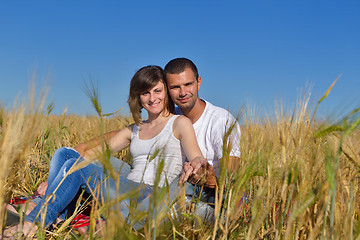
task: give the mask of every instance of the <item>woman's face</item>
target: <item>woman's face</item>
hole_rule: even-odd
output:
[[[160,114],[165,108],[165,104],[167,96],[164,83],[160,80],[154,87],[140,94],[140,101],[142,106],[148,113],[150,115]]]

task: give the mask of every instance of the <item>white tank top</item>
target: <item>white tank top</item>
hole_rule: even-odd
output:
[[[175,115],[168,120],[165,126],[159,134],[151,139],[145,140],[139,139],[139,126],[135,125],[134,126],[131,137],[130,152],[133,158],[132,168],[127,178],[130,180],[137,182],[142,182],[154,186],[155,175],[160,161],[164,161],[164,168],[161,174],[160,181],[158,186],[162,187],[165,183],[166,178],[169,184],[182,172],[183,166],[186,156],[182,149],[180,142],[173,134],[173,122],[179,116]]]

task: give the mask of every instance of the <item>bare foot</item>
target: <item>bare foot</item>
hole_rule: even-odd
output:
[[[96,235],[101,237],[105,236],[105,232],[104,232],[106,229],[106,221],[104,220],[99,220],[99,223],[98,221],[95,227],[95,233]]]
[[[5,230],[3,233],[2,239],[19,239],[22,237],[20,236],[30,237],[34,235],[37,229],[37,226],[31,222],[27,222],[26,220],[22,226],[22,227],[19,225],[14,226]]]
[[[48,186],[48,182],[46,181],[47,182],[42,182],[37,189],[37,192],[41,198],[44,197],[46,190]]]
[[[104,232],[103,231],[105,230],[106,224],[104,220],[100,220],[100,221],[96,223],[95,228],[95,235],[98,236],[104,236]],[[76,228],[76,231],[86,239],[88,238],[89,226],[82,226],[84,227],[80,227]]]
[[[13,205],[4,203],[4,207],[10,211],[15,213],[19,213],[18,212],[15,206]]]
[[[37,204],[31,201],[29,202],[28,202],[21,207],[23,208],[21,208],[23,211],[26,210],[25,213],[27,216],[37,205]]]

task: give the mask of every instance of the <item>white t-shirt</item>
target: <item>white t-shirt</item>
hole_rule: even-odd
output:
[[[222,108],[213,105],[207,101],[203,100],[206,104],[204,111],[201,116],[193,125],[196,135],[198,143],[203,155],[214,168],[216,176],[219,177],[220,173],[220,160],[223,154],[223,139],[225,132],[229,130],[231,126],[235,125],[229,136],[227,144],[231,144],[230,156],[240,157],[240,137],[241,133],[239,124],[233,116],[226,110]],[[177,107],[175,110],[176,114],[182,114],[180,108]]]

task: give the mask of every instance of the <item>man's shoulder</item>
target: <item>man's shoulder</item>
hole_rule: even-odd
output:
[[[234,116],[227,110],[221,107],[213,105],[213,104],[209,102],[204,100],[206,103],[206,110],[205,108],[206,114],[212,115],[210,116],[217,118],[217,120],[222,120],[220,119],[229,120],[235,120]]]
[[[213,115],[213,114],[218,116],[232,116],[232,114],[227,110],[223,108],[216,106],[211,103],[207,101],[202,99],[206,104],[206,106],[204,112],[205,113],[207,113]],[[182,109],[177,106],[175,108],[175,114],[178,115],[183,115],[182,111],[180,110]]]

